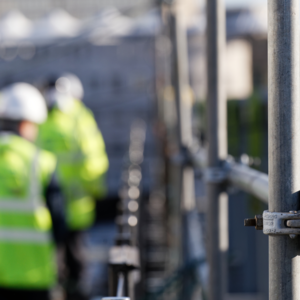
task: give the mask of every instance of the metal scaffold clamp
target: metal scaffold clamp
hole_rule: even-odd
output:
[[[225,181],[227,179],[228,171],[225,167],[209,167],[211,168],[207,168],[204,173],[205,177],[205,181],[208,183],[221,183]]]
[[[272,236],[283,235],[289,235],[293,239],[300,235],[300,211],[280,212],[270,212],[265,210],[262,215],[256,215],[254,219],[245,219],[244,224],[246,226],[254,226],[258,230],[263,230],[264,234]]]

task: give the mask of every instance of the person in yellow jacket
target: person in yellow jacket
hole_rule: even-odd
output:
[[[55,241],[58,246],[62,244],[65,237],[66,229],[64,210],[64,201],[55,177],[56,159],[54,155],[35,146],[33,142],[37,134],[37,125],[46,120],[47,110],[43,97],[37,89],[27,83],[16,83],[0,91],[0,225],[0,299],[9,300],[19,299],[26,300],[49,300],[52,287],[56,284],[57,274],[55,260]]]
[[[80,240],[82,231],[86,229],[93,224],[95,217],[95,211],[96,199],[100,199],[105,196],[106,190],[105,175],[108,169],[108,159],[106,154],[104,141],[95,121],[92,112],[84,106],[81,100],[83,97],[83,87],[78,77],[70,73],[66,73],[55,79],[50,81],[45,93],[49,114],[47,121],[40,126],[37,144],[42,148],[51,151],[57,156],[58,162],[58,174],[67,203],[67,217],[69,229],[68,238],[66,242],[66,258],[67,278],[66,283],[68,299],[73,299],[72,297],[79,294],[79,284],[83,269],[83,262],[80,256]]]

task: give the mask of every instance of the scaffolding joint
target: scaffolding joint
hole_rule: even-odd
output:
[[[285,235],[289,235],[293,239],[300,235],[300,211],[278,212],[269,212],[268,210],[264,210],[263,215],[256,215],[254,219],[245,219],[244,226],[254,226],[258,230],[263,230],[264,234],[272,236]]]
[[[187,146],[183,146],[182,144],[178,153],[172,156],[171,157],[171,162],[175,165],[184,167],[189,166],[194,166],[194,162],[192,154],[190,150]]]
[[[230,167],[227,161],[222,161],[219,167],[209,167],[205,169],[204,173],[205,181],[208,183],[212,183],[219,184],[224,183],[227,181],[230,168]]]

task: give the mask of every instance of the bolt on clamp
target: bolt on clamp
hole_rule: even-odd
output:
[[[297,237],[297,235],[300,235],[300,211],[280,212],[270,212],[265,210],[262,215],[256,215],[254,219],[245,219],[244,226],[254,226],[258,230],[263,230],[264,234],[272,236],[281,235],[289,235],[292,239]]]

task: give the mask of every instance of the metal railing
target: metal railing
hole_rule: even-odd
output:
[[[268,196],[269,190],[268,175],[262,172],[256,170],[244,164],[234,162],[234,161],[229,159],[225,161],[223,171],[224,173],[218,175],[224,176],[223,180],[227,180],[228,184],[230,184],[256,197],[264,202],[268,205]],[[193,150],[189,150],[189,156],[192,162],[193,166],[204,170],[207,166],[206,149],[198,149],[197,151]]]
[[[101,299],[104,300],[130,300],[130,298],[129,297],[125,297],[124,294],[125,282],[125,278],[123,273],[120,273],[118,277],[118,281],[116,297],[106,297]]]
[[[142,120],[137,120],[132,123],[130,137],[129,150],[124,163],[125,164],[122,176],[123,182],[120,192],[119,214],[116,219],[116,224],[118,228],[118,233],[115,242],[116,245],[111,248],[109,252],[109,291],[110,295],[116,295],[116,297],[107,297],[101,299],[110,300],[133,300],[137,297],[134,292],[135,284],[131,277],[132,271],[138,270],[140,265],[140,260],[139,249],[137,248],[138,242],[138,234],[137,229],[139,221],[139,209],[140,205],[139,201],[142,193],[141,189],[142,171],[141,167],[144,157],[144,147],[146,135],[146,123]]]
[[[300,126],[299,77],[300,71],[299,56],[299,0],[269,0],[269,40],[268,44],[269,60],[269,176],[246,166],[227,159],[227,121],[226,100],[224,91],[223,68],[226,34],[224,0],[206,0],[207,22],[206,40],[207,50],[207,73],[208,89],[206,106],[207,112],[207,133],[208,149],[201,149],[195,152],[191,147],[193,140],[192,134],[191,103],[185,92],[188,85],[186,33],[184,26],[181,22],[181,16],[175,1],[169,5],[163,4],[164,17],[172,46],[172,83],[174,87],[177,112],[177,128],[178,150],[184,158],[181,169],[179,194],[181,195],[181,203],[185,202],[187,185],[184,171],[188,167],[199,167],[204,170],[208,202],[207,221],[207,242],[209,270],[208,300],[222,300],[225,293],[226,252],[228,248],[228,240],[221,248],[220,237],[227,234],[220,232],[219,216],[228,223],[227,209],[219,209],[222,201],[228,206],[224,184],[231,185],[253,195],[269,205],[270,212],[267,216],[269,220],[266,224],[270,230],[263,232],[269,235],[269,266],[270,281],[269,288],[270,300],[298,299],[300,295],[299,281],[300,275],[299,261],[296,257],[299,250],[299,242],[295,239],[297,235],[284,236],[274,227],[287,225],[277,224],[275,213],[289,213],[300,220],[298,195],[300,188]],[[294,227],[296,233],[300,231]]]
[[[193,150],[192,113],[192,102],[186,94],[189,83],[188,73],[186,33],[178,8],[175,4],[163,4],[163,11],[172,48],[171,58],[172,74],[171,82],[174,87],[177,112],[177,148],[182,158],[178,171],[176,193],[179,199],[175,204],[175,211],[180,215],[174,224],[179,231],[186,223],[189,228],[189,216],[195,209],[194,178],[189,171],[194,168],[202,168],[205,176],[208,203],[207,220],[207,241],[209,272],[209,277],[207,290],[208,300],[223,300],[226,290],[226,280],[228,241],[227,225],[228,221],[228,201],[225,186],[232,185],[260,199],[269,205],[268,222],[260,227],[277,225],[273,213],[291,213],[294,219],[300,217],[297,213],[300,184],[300,130],[299,77],[300,71],[299,56],[299,0],[269,0],[269,168],[270,176],[229,159],[227,151],[227,116],[223,77],[223,58],[225,46],[225,13],[223,0],[207,0],[207,76],[208,84],[207,107],[207,131],[208,149]],[[298,299],[300,295],[299,281],[300,275],[299,261],[297,257],[299,250],[299,242],[294,238],[298,235],[282,235],[274,229],[263,232],[269,234],[270,300]],[[184,241],[184,229],[174,239],[179,249]],[[205,251],[199,251],[194,258],[205,259]],[[198,228],[194,235],[202,235],[201,228]],[[289,226],[287,221],[279,226]],[[177,159],[170,159],[171,164]],[[227,226],[220,226],[220,221]]]

